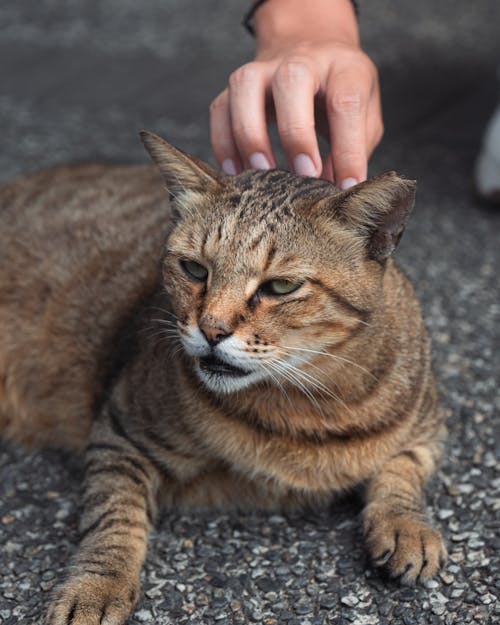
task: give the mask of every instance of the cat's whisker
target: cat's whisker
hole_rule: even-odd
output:
[[[329,396],[334,399],[338,399],[330,389],[324,384],[316,378],[310,374],[296,367],[292,363],[286,362],[282,363],[287,367],[294,371],[296,375],[300,377],[304,380],[309,382],[314,389],[317,390],[323,394]]]
[[[313,405],[315,406],[319,413],[323,415],[323,411],[319,403],[314,396],[310,391],[305,385],[303,381],[292,372],[282,365],[285,364],[281,361],[275,361],[270,363],[274,369],[286,379],[295,387],[299,389],[302,393],[306,395]]]
[[[348,412],[352,413],[352,411],[344,401],[336,394],[330,389],[326,389],[328,390],[328,395],[333,399],[342,405]],[[301,364],[306,364],[312,367],[320,372],[324,377],[329,375],[322,369],[305,358],[302,359],[300,359]],[[337,384],[329,378],[328,377],[328,381],[333,384]],[[297,355],[293,357],[298,358]]]
[[[264,369],[270,376],[279,388],[281,392],[285,397],[293,408],[293,404],[286,390],[277,377],[272,373],[272,369],[269,365],[269,363],[263,363],[265,362],[261,363],[261,364]]]
[[[143,334],[150,338],[153,338],[158,335],[170,333],[173,336],[179,336],[179,332],[170,328],[162,328],[160,329],[149,326],[139,330],[138,333]]]
[[[177,321],[179,321],[178,317],[172,312],[164,308],[156,306],[150,306],[149,309],[152,310],[156,310],[168,315],[175,319]]]
[[[358,323],[366,326],[367,327],[372,327],[372,324],[369,323],[361,319],[357,319],[357,321]]]
[[[168,320],[160,319],[159,319],[156,318],[151,320],[152,322],[156,322],[161,324],[166,325],[173,327],[177,329],[178,327],[177,323]]]
[[[358,368],[372,377],[377,380],[376,376],[370,371],[364,367],[353,361],[347,358],[340,356],[336,354],[332,354],[326,351],[322,350],[314,350],[306,348],[295,347],[287,346],[280,346],[284,350],[288,350],[301,351],[329,357],[340,362],[344,362]]]
[[[163,329],[161,330],[149,335],[148,338],[152,340],[157,339],[159,343],[167,340],[175,341],[175,340],[180,338],[177,332],[171,330],[167,330]],[[158,340],[157,337],[161,337]]]

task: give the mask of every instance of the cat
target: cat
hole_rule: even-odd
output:
[[[422,485],[434,473],[447,433],[431,370],[429,341],[412,287],[391,257],[414,204],[415,184],[390,171],[343,191],[328,182],[276,170],[247,172],[226,177],[148,132],[141,136],[165,183],[152,166],[61,166],[5,184],[0,188],[0,429],[4,437],[29,445],[55,445],[85,452],[86,473],[81,514],[81,541],[66,580],[55,592],[46,618],[47,625],[117,625],[126,621],[139,597],[139,575],[146,551],[148,530],[155,522],[159,506],[207,506],[280,509],[328,504],[337,493],[365,484],[363,526],[367,549],[374,563],[405,583],[432,578],[447,559],[442,536],[428,524],[422,508]]]

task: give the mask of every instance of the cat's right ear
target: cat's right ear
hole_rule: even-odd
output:
[[[140,135],[146,149],[159,170],[165,182],[171,200],[178,201],[179,206],[186,203],[193,194],[205,194],[216,189],[219,185],[217,174],[210,166],[176,148],[158,136],[148,131],[141,131]]]

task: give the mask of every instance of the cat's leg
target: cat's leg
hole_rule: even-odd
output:
[[[148,458],[146,450],[138,448],[124,432],[116,432],[104,418],[94,426],[86,457],[86,473],[83,500],[83,512],[80,524],[82,536],[78,551],[73,561],[66,581],[56,590],[46,618],[47,625],[121,625],[125,623],[139,597],[139,576],[146,552],[148,528],[155,522],[158,490],[162,475],[152,458]]]
[[[426,580],[434,576],[446,561],[446,550],[441,535],[429,525],[423,512],[422,493],[424,483],[434,471],[439,454],[439,445],[417,445],[402,452],[390,459],[370,481],[367,490],[367,504],[364,511],[364,528],[365,538],[370,555],[376,566],[384,566],[392,576],[400,577],[402,582],[411,584],[418,580]]]

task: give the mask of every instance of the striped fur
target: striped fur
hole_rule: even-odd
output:
[[[118,625],[126,620],[139,596],[139,574],[145,554],[149,527],[154,525],[159,506],[200,506],[285,508],[327,504],[338,492],[366,483],[365,531],[367,548],[375,563],[408,583],[433,577],[447,556],[440,534],[429,526],[422,511],[422,488],[439,461],[445,430],[431,369],[428,339],[412,287],[389,257],[399,240],[413,202],[413,184],[389,173],[342,193],[326,182],[301,178],[282,171],[250,172],[226,179],[150,134],[143,137],[165,180],[172,201],[167,203],[156,172],[149,168],[84,166],[53,169],[0,187],[0,427],[4,436],[26,444],[49,444],[85,450],[86,471],[81,522],[81,542],[66,581],[56,592],[46,620],[49,625]],[[283,278],[298,288],[286,295],[274,295],[268,283]],[[206,279],[197,278],[186,270],[186,260],[206,268]]]

